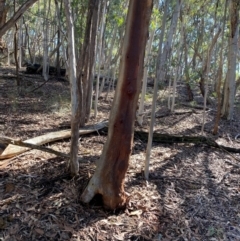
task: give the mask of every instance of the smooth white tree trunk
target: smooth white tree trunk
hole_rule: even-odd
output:
[[[150,58],[151,49],[153,40],[155,33],[155,29],[153,29],[150,34],[150,38],[149,38],[146,50],[145,60],[144,71],[142,84],[141,99],[140,98],[139,108],[137,112],[137,121],[140,126],[142,126],[144,114],[144,104],[147,87],[148,70],[148,66]]]
[[[94,109],[94,117],[96,118],[98,113],[98,109],[97,108],[98,104],[99,92],[100,72],[101,65],[102,61],[102,56],[103,52],[102,47],[102,42],[104,27],[105,26],[106,14],[105,15],[107,5],[107,1],[105,0],[103,9],[101,25],[100,26],[100,32],[97,39],[99,43],[98,58],[98,71],[97,75],[96,90],[95,96]]]
[[[181,49],[183,48],[183,22],[181,22],[181,27],[179,41],[177,51],[177,65],[175,69],[175,74],[173,84],[173,92],[172,97],[171,112],[174,112],[175,102],[176,94],[176,90],[178,79],[179,81],[182,66],[181,63],[182,53]]]
[[[163,17],[162,24],[160,39],[159,43],[158,54],[156,70],[156,76],[154,82],[154,90],[152,102],[152,106],[151,119],[149,129],[148,141],[147,145],[145,163],[145,169],[144,171],[145,177],[148,181],[149,175],[149,169],[150,159],[152,144],[153,135],[153,131],[155,120],[155,114],[157,97],[158,85],[158,81],[160,77],[162,69],[159,69],[160,65],[161,67],[161,62],[162,48],[164,35],[166,23],[167,14],[168,10],[169,1],[166,1],[164,9],[164,13]]]
[[[77,81],[76,68],[75,45],[74,38],[75,40],[74,33],[74,26],[72,16],[72,12],[69,0],[64,0],[65,12],[67,23],[68,44],[69,56],[68,62],[69,70],[69,77],[71,85],[71,115],[72,113],[71,120],[71,137],[70,156],[70,160],[68,164],[68,167],[72,175],[77,175],[79,170],[78,156],[79,132],[79,121],[80,117],[79,102],[79,94]]]
[[[175,34],[179,17],[181,7],[182,3],[182,0],[177,0],[176,3],[176,4],[172,17],[172,19],[170,27],[166,37],[166,41],[164,43],[164,47],[163,51],[161,55],[161,65],[157,67],[161,70],[160,73],[159,80],[161,83],[164,79],[166,74],[168,59],[170,55],[171,51],[172,43],[174,34]]]

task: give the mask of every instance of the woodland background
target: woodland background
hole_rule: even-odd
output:
[[[239,176],[240,144],[239,49],[240,45],[239,30],[239,18],[240,4],[238,0],[174,1],[154,1],[149,25],[142,31],[148,31],[147,44],[142,49],[145,53],[144,64],[138,81],[141,86],[137,109],[133,109],[135,126],[132,153],[127,159],[128,168],[120,181],[126,187],[119,193],[126,193],[123,210],[104,210],[106,197],[100,192],[105,199],[98,195],[85,203],[82,196],[94,174],[100,158],[104,159],[103,147],[108,141],[111,122],[109,116],[117,89],[121,74],[120,64],[126,45],[127,15],[131,8],[128,1],[111,1],[99,0],[65,1],[42,0],[14,1],[0,0],[0,149],[0,178],[1,194],[0,238],[6,240],[240,240],[240,189]],[[43,143],[27,142],[37,145],[31,150],[5,157],[8,146],[5,137],[9,142],[21,145],[23,141],[69,129],[70,136]],[[106,159],[110,171],[115,172],[114,163]],[[121,146],[121,140],[115,137],[113,145]],[[98,180],[99,186],[104,179],[101,174]],[[59,151],[54,156],[49,150]]]

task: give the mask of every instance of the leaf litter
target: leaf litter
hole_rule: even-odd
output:
[[[95,163],[99,157],[106,138],[105,132],[81,137],[79,149],[79,154],[85,162],[80,164],[80,172],[78,177],[71,178],[66,171],[66,160],[48,153],[32,150],[15,157],[8,162],[0,162],[0,239],[5,241],[32,240],[81,240],[85,241],[92,240],[152,240],[165,241],[170,240],[183,241],[187,240],[192,241],[214,240],[235,241],[240,240],[240,207],[239,154],[231,154],[206,146],[190,144],[161,144],[153,143],[152,149],[149,182],[145,181],[143,173],[146,142],[139,139],[135,139],[129,168],[126,177],[126,191],[130,197],[126,210],[118,212],[111,212],[104,210],[98,197],[94,198],[90,204],[86,205],[80,202],[79,198],[95,169]],[[0,134],[15,138],[27,139],[50,132],[70,127],[69,86],[67,82],[62,82],[53,79],[36,92],[23,93],[18,95],[14,80],[3,76],[7,73],[14,73],[14,69],[0,69],[2,73],[0,95]],[[182,106],[183,99],[182,94],[178,98],[177,111],[183,111],[181,115],[169,114],[165,108],[160,108],[157,116],[155,129],[160,133],[191,135],[200,135],[202,112],[198,109],[189,114],[190,107]],[[215,111],[207,111],[207,119],[205,127],[205,134],[215,139],[219,143],[240,149],[240,143],[233,138],[240,133],[240,110],[236,106],[234,122],[230,123],[221,119],[219,134],[215,136],[210,135],[214,122]],[[100,99],[99,110],[100,116],[96,119],[91,118],[90,122],[95,123],[108,118],[113,92],[107,100]],[[70,146],[70,140],[63,140],[48,145],[68,154]],[[39,76],[29,79],[27,75],[23,75],[22,82],[27,81],[29,86],[35,87],[43,81]],[[146,130],[150,120],[146,115],[142,129],[136,123],[136,128]],[[180,83],[177,90],[184,94],[184,88]],[[236,102],[240,102],[238,95]],[[150,112],[150,103],[147,107]]]

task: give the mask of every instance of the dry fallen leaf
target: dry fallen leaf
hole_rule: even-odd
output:
[[[125,233],[120,233],[122,234],[114,235],[113,235],[115,239],[116,237],[116,240],[120,241],[124,241],[125,240],[124,235],[125,237]]]
[[[44,231],[43,230],[39,228],[35,228],[35,232],[41,235],[45,234],[44,233]]]
[[[129,216],[138,216],[139,217],[142,213],[144,211],[140,210],[136,210],[131,212],[130,211]]]
[[[12,192],[15,188],[15,185],[12,183],[6,183],[5,188],[5,192],[8,193]]]
[[[6,221],[2,218],[0,216],[0,229],[4,229],[6,226]]]

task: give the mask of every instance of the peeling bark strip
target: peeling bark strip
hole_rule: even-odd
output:
[[[102,155],[98,163],[96,171],[82,195],[80,199],[84,202],[88,202],[98,193],[103,196],[103,202],[106,208],[115,209],[124,207],[126,203],[126,196],[124,190],[124,179],[129,163],[129,158],[131,153],[133,137],[134,125],[135,116],[138,98],[141,86],[141,82],[143,74],[143,70],[144,54],[147,38],[148,29],[153,2],[152,0],[146,0],[142,1],[136,0],[130,0],[129,7],[122,56],[119,73],[119,78],[112,108],[110,115],[108,138],[104,146]]]

